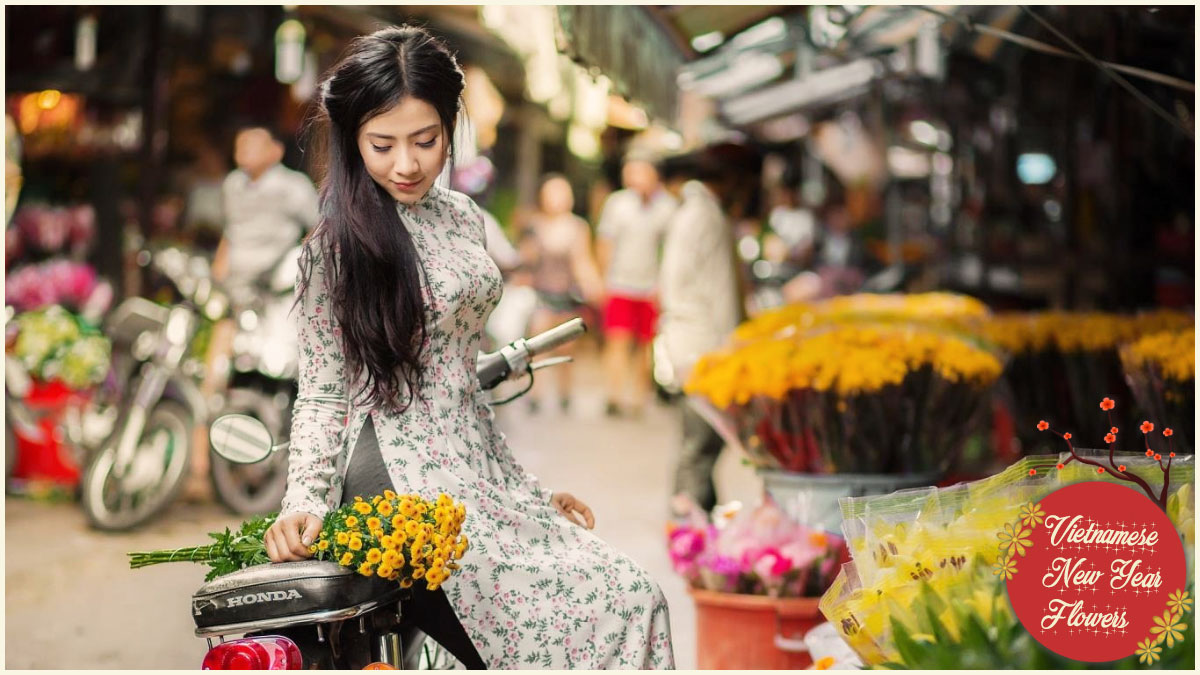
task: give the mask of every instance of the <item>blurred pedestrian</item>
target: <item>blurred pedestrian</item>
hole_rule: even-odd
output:
[[[671,159],[663,163],[663,179],[669,191],[682,202],[671,219],[664,243],[660,285],[661,318],[660,335],[677,384],[682,385],[701,356],[722,346],[746,313],[739,286],[733,230],[720,204],[721,174],[715,159],[702,152]],[[707,513],[715,507],[717,498],[712,471],[725,442],[685,401],[682,410],[682,441],[676,463],[671,509],[674,516],[684,516],[696,506]]]
[[[242,128],[235,137],[234,159],[237,166],[226,178],[223,185],[224,226],[212,266],[212,277],[229,291],[235,305],[253,298],[261,278],[275,268],[287,254],[319,220],[318,195],[310,178],[304,173],[290,169],[282,164],[285,148],[279,136],[267,126],[255,125]],[[234,319],[223,319],[213,327],[206,357],[206,368],[200,391],[207,402],[222,387],[229,373],[235,324]],[[204,499],[209,492],[207,430],[199,424],[194,435],[192,478],[186,492],[191,499]]]
[[[604,362],[607,380],[606,414],[613,416],[621,414],[620,401],[631,378],[633,391],[631,410],[637,415],[642,412],[649,399],[651,348],[657,321],[657,291],[660,247],[677,201],[662,188],[657,168],[649,155],[630,153],[621,169],[624,188],[611,194],[605,202],[598,227],[597,249],[607,294],[604,310]]]
[[[538,210],[531,216],[521,248],[532,277],[532,285],[538,296],[538,307],[534,314],[531,330],[535,335],[576,316],[586,303],[599,302],[603,292],[603,285],[593,256],[590,229],[587,222],[573,213],[574,197],[572,187],[564,176],[552,172],[543,178],[539,192]],[[559,406],[564,412],[570,407],[571,368],[568,363],[557,368],[559,381]],[[541,385],[536,385],[529,399],[530,410],[536,412],[540,404]],[[567,356],[574,352],[574,344],[568,344],[556,351],[554,355]]]

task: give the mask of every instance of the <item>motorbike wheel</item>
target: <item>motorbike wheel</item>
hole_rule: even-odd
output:
[[[129,471],[148,476],[146,484],[133,491],[122,489],[121,481],[114,473],[119,427],[89,464],[81,484],[81,502],[90,526],[105,531],[122,531],[134,528],[146,522],[162,511],[174,500],[184,483],[190,462],[192,420],[185,407],[173,401],[163,400],[152,409],[138,443],[136,455]]]
[[[238,464],[229,461],[210,451],[210,477],[214,492],[220,502],[232,512],[239,515],[262,515],[279,509],[286,489],[288,462],[288,452],[275,452],[263,461],[253,464]],[[285,424],[281,410],[274,404],[273,399],[257,394],[234,390],[230,392],[230,404],[221,414],[241,413],[261,420],[276,436]],[[285,408],[290,411],[290,402]]]

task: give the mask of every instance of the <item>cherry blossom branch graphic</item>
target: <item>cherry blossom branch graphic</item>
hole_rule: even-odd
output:
[[[1141,477],[1128,470],[1125,465],[1117,465],[1115,461],[1116,440],[1119,429],[1113,425],[1104,438],[1109,447],[1108,467],[1104,466],[1101,462],[1085,458],[1077,454],[1071,440],[1073,435],[1069,432],[1061,433],[1052,429],[1046,421],[1042,419],[1037,426],[1039,431],[1051,431],[1065,441],[1071,457],[1055,466],[1060,471],[1073,461],[1096,467],[1098,475],[1110,472],[1114,477],[1136,484],[1142,488],[1149,498],[1165,510],[1170,482],[1170,469],[1176,454],[1173,450],[1172,429],[1168,427],[1161,432],[1167,438],[1169,455],[1164,466],[1162,454],[1154,451],[1149,445],[1149,435],[1155,428],[1151,421],[1145,421],[1139,426],[1143,434],[1147,457],[1155,458],[1163,475],[1163,483],[1160,493],[1156,495],[1152,487]],[[1115,402],[1106,396],[1100,403],[1100,408],[1108,414],[1110,426],[1112,422],[1111,412],[1115,407]]]

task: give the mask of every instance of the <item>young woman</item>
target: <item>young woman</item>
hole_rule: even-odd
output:
[[[449,158],[464,85],[463,75],[447,47],[422,29],[402,25],[358,38],[320,86],[320,108],[326,165],[321,194],[321,222],[308,239],[296,293],[301,367],[292,431],[288,487],[280,517],[265,537],[269,556],[276,562],[304,559],[327,511],[357,495],[370,496],[385,487],[432,497],[444,491],[469,509],[464,531],[472,544],[460,571],[442,587],[488,668],[653,668],[673,666],[667,607],[660,589],[641,568],[588,531],[595,524],[589,508],[568,493],[549,491],[517,464],[475,379],[476,354],[485,320],[497,302],[503,282],[486,252],[482,212],[468,197],[434,185]]]
[[[570,183],[560,174],[552,173],[543,177],[539,195],[538,210],[532,217],[522,242],[523,257],[532,274],[532,283],[539,300],[532,322],[531,332],[540,333],[576,316],[585,302],[599,302],[603,292],[601,279],[592,253],[591,232],[586,221],[572,213],[574,198]],[[560,407],[565,412],[569,407],[571,389],[570,364],[558,367]],[[572,345],[568,345],[556,351],[554,355],[569,355],[573,353]],[[531,409],[537,410],[537,398],[530,398]],[[540,394],[540,385],[530,395]]]

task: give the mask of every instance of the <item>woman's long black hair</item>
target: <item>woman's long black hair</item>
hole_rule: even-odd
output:
[[[393,108],[408,96],[430,103],[439,115],[448,152],[452,158],[454,132],[461,105],[464,77],[453,55],[444,44],[422,28],[407,26],[386,28],[356,39],[322,82],[312,140],[322,175],[320,194],[321,222],[306,242],[311,253],[325,260],[329,308],[340,325],[347,377],[354,381],[365,371],[368,376],[354,398],[370,405],[385,404],[403,411],[416,399],[423,379],[421,360],[426,338],[426,306],[421,291],[420,261],[413,240],[401,221],[394,199],[368,175],[358,147],[358,131],[366,121]],[[299,300],[309,291],[313,259],[301,256]]]

